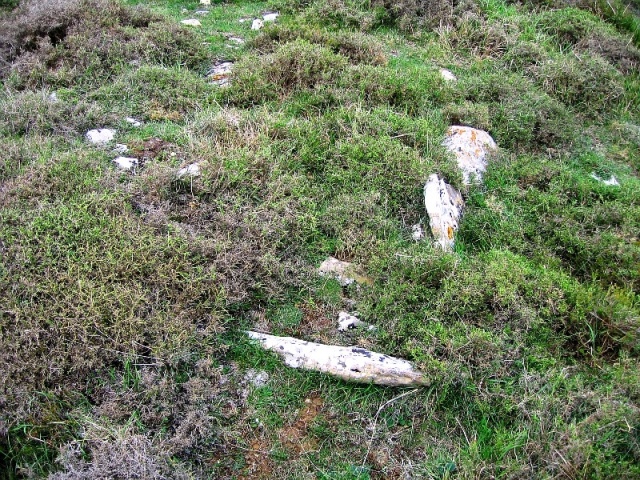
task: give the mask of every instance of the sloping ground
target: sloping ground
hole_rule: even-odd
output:
[[[0,478],[308,478],[331,479],[470,478],[634,478],[640,476],[640,178],[640,58],[636,4],[560,2],[373,0],[242,2],[74,0],[24,1],[16,9],[4,8],[0,25],[0,136]],[[350,384],[324,375],[291,369],[244,337],[247,329],[319,342],[361,347],[410,360],[433,380],[429,386],[413,390]],[[463,193],[466,204],[453,252],[443,252],[432,239],[414,240],[416,223],[429,230],[421,191],[434,172]],[[467,125],[488,131],[501,149],[490,158],[482,183],[468,186],[442,142],[449,125]],[[348,285],[317,273],[317,266],[330,255],[357,265],[366,280]],[[359,318],[376,328],[338,331],[338,312],[357,310]],[[93,146],[84,134],[98,128],[114,129],[112,142]],[[456,81],[441,77],[442,67],[454,73]],[[256,18],[265,21],[261,30],[251,30]],[[275,23],[263,16],[278,11]]]

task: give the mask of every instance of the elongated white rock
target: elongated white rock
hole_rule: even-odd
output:
[[[458,227],[464,205],[461,194],[454,188],[443,180],[439,178],[437,174],[432,174],[425,185],[424,190],[425,207],[429,216],[431,230],[435,239],[442,249],[447,250],[451,250],[454,244],[454,234]]]
[[[475,181],[480,182],[487,166],[487,157],[489,153],[497,149],[496,143],[487,132],[469,127],[463,126],[451,126],[447,131],[443,145],[456,156],[457,163],[463,174],[464,183],[468,185]]]
[[[181,23],[185,25],[192,26],[196,27],[201,26],[201,22],[199,20],[195,19],[186,19],[181,21]]]
[[[275,22],[279,15],[279,13],[277,12],[268,12],[270,13],[265,13],[263,16],[263,21],[266,22]]]
[[[611,176],[608,180],[600,177],[594,172],[589,176],[595,180],[596,180],[603,183],[604,185],[609,186],[620,186],[619,182],[618,181],[615,176],[611,175]]]
[[[260,342],[263,348],[274,352],[282,357],[286,365],[295,368],[317,371],[333,375],[344,380],[362,383],[371,383],[390,386],[415,386],[426,385],[430,382],[422,373],[414,369],[413,365],[408,361],[373,352],[362,348],[327,345],[304,341],[290,337],[279,337],[251,331],[247,331],[248,336]]]

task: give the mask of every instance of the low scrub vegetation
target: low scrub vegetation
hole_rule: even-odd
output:
[[[640,239],[640,89],[637,3],[471,1],[297,0],[214,2],[119,0],[21,0],[0,7],[0,141],[0,435],[0,478],[314,478],[318,479],[633,478],[640,476],[640,395]],[[408,390],[349,384],[321,374],[291,369],[244,337],[247,329],[375,350],[409,359],[430,376],[430,386]],[[423,202],[423,184],[434,172],[462,191],[466,204],[453,252],[434,247]],[[501,148],[490,157],[483,183],[468,186],[442,141],[451,124],[485,129]],[[327,255],[357,264],[364,281],[346,286],[315,271]],[[337,330],[340,311],[356,312],[374,329]],[[90,145],[84,134],[93,128],[112,128],[116,138],[105,146]],[[252,20],[277,9],[281,15],[258,31],[251,30]],[[136,158],[132,171],[119,170],[112,161],[120,154]],[[233,62],[230,75],[210,73],[224,62]],[[428,233],[423,241],[412,238],[417,223]],[[177,174],[197,163],[199,176]],[[442,78],[442,67],[456,75],[456,82]],[[197,17],[199,27],[179,23]]]

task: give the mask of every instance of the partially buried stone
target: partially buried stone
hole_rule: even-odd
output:
[[[450,81],[452,82],[457,80],[457,77],[450,71],[446,69],[440,69],[440,73],[442,77],[445,81]]]
[[[351,263],[339,260],[333,257],[329,257],[324,260],[318,269],[318,273],[323,276],[329,276],[334,278],[343,286],[347,286],[355,282],[369,285],[373,283],[370,278],[358,272],[358,269]]]
[[[201,173],[199,163],[193,163],[177,171],[176,176],[177,179],[182,179],[186,177],[198,177]]]
[[[445,250],[451,250],[454,244],[454,233],[457,231],[464,204],[461,194],[454,188],[443,180],[439,178],[437,174],[432,174],[426,183],[424,189],[424,193],[425,207],[429,216],[431,230],[434,237],[439,246]]]
[[[345,331],[349,330],[363,327],[369,330],[375,330],[375,326],[369,324],[360,320],[355,314],[351,314],[344,312],[339,312],[338,319],[338,331]]]
[[[122,170],[126,170],[126,171],[130,170],[135,167],[138,163],[138,159],[136,158],[119,156],[112,161]]]
[[[263,348],[274,352],[283,358],[286,365],[290,367],[317,371],[333,375],[344,380],[362,383],[370,383],[389,386],[422,386],[427,385],[431,382],[423,373],[415,369],[409,361],[356,347],[345,347],[334,345],[326,345],[305,341],[290,337],[280,337],[256,332],[248,331],[247,335],[252,339],[257,340]]]
[[[233,62],[225,61],[216,63],[208,72],[207,77],[212,81],[210,82],[219,86],[225,86],[229,84],[229,78],[233,68]]]
[[[127,145],[125,144],[116,144],[115,148],[113,150],[115,153],[122,154],[126,153],[129,150]]]
[[[195,26],[193,27],[201,26],[201,22],[199,20],[195,19],[184,19],[186,20],[182,20],[181,23],[188,26]]]
[[[103,128],[104,129],[97,129],[89,130],[86,134],[86,139],[91,143],[95,145],[104,145],[112,141],[115,137],[115,130]]]
[[[620,186],[619,182],[618,181],[615,176],[611,175],[611,176],[608,180],[600,177],[594,172],[589,176],[595,180],[596,180],[602,183],[607,186]]]
[[[268,12],[263,15],[263,18],[264,22],[275,22],[279,15],[279,13],[277,12]]]
[[[251,30],[260,30],[264,25],[264,24],[263,20],[259,19],[254,19],[251,26]]]
[[[457,163],[463,174],[464,183],[469,186],[474,180],[480,182],[487,166],[487,158],[489,154],[497,149],[497,145],[490,135],[484,131],[465,126],[451,126],[447,131],[443,145],[455,155]]]

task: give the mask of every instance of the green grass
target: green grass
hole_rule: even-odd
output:
[[[389,478],[633,478],[640,475],[639,278],[640,60],[634,10],[573,5],[482,0],[449,10],[444,1],[215,1],[207,8],[195,1],[66,0],[46,14],[2,11],[0,54],[15,67],[1,67],[0,254],[0,478],[87,478],[91,477],[384,479]],[[322,374],[292,369],[245,337],[247,328],[341,345],[355,345],[412,360],[433,382],[417,390],[350,384]],[[463,191],[466,205],[454,252],[441,252],[428,237],[415,243],[410,228],[417,223],[429,230],[421,189],[432,172]],[[486,129],[502,149],[491,158],[483,184],[465,188],[455,162],[440,143],[452,123]],[[134,173],[116,171],[111,147],[88,146],[83,134],[96,127],[109,127],[141,162]],[[327,255],[355,262],[373,282],[345,287],[314,272]],[[228,88],[209,83],[205,72],[219,60],[236,62]],[[336,331],[339,311],[355,311],[376,330]],[[251,32],[251,20],[272,9],[282,13],[275,25]],[[202,175],[177,181],[176,169],[198,162]],[[447,84],[438,69],[450,68],[460,80]],[[590,175],[618,179],[620,187],[605,186]],[[199,18],[201,28],[179,25],[184,18]],[[262,384],[251,383],[256,371],[269,375]],[[137,129],[123,120],[131,115],[144,123]],[[231,34],[247,40],[243,46],[229,42]],[[25,47],[10,53],[7,42]]]

